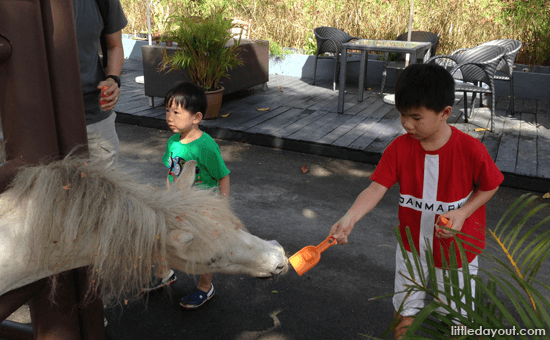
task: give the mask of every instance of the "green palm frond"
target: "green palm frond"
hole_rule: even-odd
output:
[[[527,194],[518,198],[506,211],[493,230],[487,228],[487,243],[492,247],[492,252],[484,251],[480,255],[491,263],[495,268],[478,268],[480,276],[469,272],[468,265],[462,268],[465,283],[462,289],[459,285],[458,256],[466,264],[465,242],[456,236],[465,234],[457,232],[453,239],[459,250],[458,255],[451,251],[448,261],[443,257],[443,290],[438,289],[432,250],[429,243],[423,256],[427,263],[429,276],[414,275],[413,266],[421,273],[419,269],[420,256],[416,248],[409,252],[405,250],[399,229],[395,230],[406,264],[408,272],[403,275],[410,283],[406,292],[423,291],[434,300],[416,315],[413,323],[408,329],[404,339],[439,339],[447,337],[457,339],[550,339],[550,303],[548,299],[550,287],[547,283],[537,280],[536,276],[550,252],[550,230],[542,230],[549,227],[550,216],[544,218],[528,230],[523,230],[526,225],[545,208],[548,204],[537,204],[537,196]],[[487,334],[466,335],[460,336],[451,334],[452,327],[460,323],[472,331],[483,329]],[[543,330],[546,334],[532,335],[510,334],[514,330]],[[412,248],[414,248],[410,232],[407,227],[407,237]],[[383,336],[387,335],[398,325],[394,322]],[[465,316],[455,310],[452,305],[464,311]]]

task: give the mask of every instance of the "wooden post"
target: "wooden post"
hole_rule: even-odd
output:
[[[6,0],[0,2],[0,115],[6,147],[7,162],[0,170],[0,190],[3,191],[15,175],[19,166],[65,157],[75,146],[83,146],[79,152],[87,152],[87,141],[72,0],[30,0],[26,1]],[[50,302],[50,282],[41,281],[7,293],[0,297],[0,316],[2,321],[15,309],[33,296],[29,303],[31,311],[34,339],[58,339],[71,340],[84,339],[103,340],[104,336],[101,300],[97,299],[84,308],[80,304],[87,278],[85,274],[71,271],[59,275],[59,287],[55,296],[55,305]],[[11,339],[28,339],[28,333],[0,327],[11,334]]]

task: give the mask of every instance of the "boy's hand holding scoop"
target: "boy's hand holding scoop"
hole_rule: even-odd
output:
[[[464,223],[464,215],[458,210],[454,210],[456,211],[449,212],[445,214],[446,216],[441,215],[434,226],[435,228],[435,236],[439,238],[452,238],[455,233],[454,231],[461,231],[462,227]]]

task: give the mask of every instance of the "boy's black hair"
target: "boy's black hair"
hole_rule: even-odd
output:
[[[189,82],[180,82],[171,88],[166,95],[164,102],[166,108],[169,108],[174,102],[194,114],[200,111],[204,117],[207,107],[207,101],[205,93],[201,87]]]
[[[446,106],[453,106],[455,98],[455,81],[448,71],[439,65],[431,63],[432,64],[413,64],[404,69],[396,82],[395,97],[396,107],[398,111],[403,112],[424,107],[439,114]]]

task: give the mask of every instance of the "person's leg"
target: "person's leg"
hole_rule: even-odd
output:
[[[440,269],[436,269],[436,274],[438,285],[438,291],[444,291],[445,288],[443,278],[443,271]],[[478,257],[476,257],[468,265],[469,271],[471,275],[477,275],[478,271]],[[467,330],[467,327],[462,324],[459,319],[454,319],[453,321],[455,329],[458,333],[459,329]],[[461,290],[464,289],[464,279],[463,272],[462,268],[458,270],[459,286]],[[453,310],[458,311],[456,305],[453,300],[449,302],[446,297],[443,295],[439,297],[444,303],[449,304]],[[475,280],[470,280],[471,289],[472,297],[472,301],[475,297],[475,291],[476,285]],[[468,317],[468,313],[465,309],[460,309],[460,313],[466,318]],[[448,311],[440,307],[437,311],[442,314],[447,314]],[[461,300],[466,305],[466,299],[464,294]],[[473,303],[470,308],[475,309],[475,305]],[[455,337],[451,337],[451,339],[456,339]],[[452,327],[451,330],[452,333]]]
[[[198,285],[197,288],[205,292],[209,292],[212,286],[212,283],[213,273],[210,273],[206,274],[202,274]]]
[[[116,131],[115,126],[116,113],[114,111],[108,118],[96,123],[87,125],[88,145],[90,156],[92,158],[107,159],[109,167],[110,166],[116,167],[118,163],[119,141]]]
[[[468,314],[466,310],[462,309],[459,311],[454,301],[448,301],[444,295],[440,296],[440,298],[442,301],[450,305],[453,310],[458,311],[466,318]],[[438,291],[445,291],[445,288],[443,278],[443,271],[439,269],[436,269],[436,274],[438,285]],[[472,262],[468,264],[468,268],[471,275],[477,275],[478,271],[478,257],[475,257]],[[463,270],[461,267],[458,271],[459,286],[460,290],[464,290],[464,277]],[[475,280],[470,280],[472,299],[474,299],[475,295],[475,289],[476,285]],[[443,309],[438,309],[439,313],[445,314],[448,312]],[[466,302],[466,298],[464,295],[461,300],[465,304]],[[471,308],[475,308],[475,305],[472,304]],[[457,319],[456,322],[458,324],[460,323]]]
[[[406,332],[408,327],[413,323],[414,317],[424,306],[425,292],[421,291],[414,291],[406,292],[407,287],[413,285],[412,279],[419,284],[420,284],[419,274],[412,260],[412,254],[408,253],[412,266],[414,275],[414,279],[408,271],[405,260],[398,244],[397,246],[396,255],[395,293],[393,297],[394,317],[397,316],[398,320],[398,324],[394,331],[394,339],[401,339]],[[424,276],[428,278],[428,273],[426,264],[424,259],[420,257]],[[401,312],[397,314],[401,306],[403,306]]]
[[[119,141],[118,136],[116,133],[115,125],[116,113],[114,112],[105,120],[92,124],[86,126],[87,130],[88,148],[90,158],[94,159],[106,159],[108,166],[116,167],[118,163]],[[108,326],[108,322],[104,315],[104,327]]]
[[[398,323],[394,331],[394,339],[398,340],[402,338],[405,334],[408,328],[414,321],[414,317],[410,316],[405,317],[399,314],[394,309],[394,319],[397,315]]]
[[[168,267],[165,267],[160,270],[156,270],[154,280],[148,288],[144,289],[145,292],[149,292],[157,290],[161,288],[169,286],[177,280],[177,277],[172,269]]]
[[[174,271],[168,266],[164,265],[165,266],[157,267],[154,271],[154,280],[147,289],[143,290],[147,292],[154,291],[167,286],[173,283],[177,280],[177,276],[176,276]],[[153,252],[153,257],[160,257],[160,254],[156,253],[156,248]]]
[[[156,271],[155,269],[155,276],[159,278],[164,278],[168,276],[171,272],[171,268],[165,266],[160,268],[159,267]]]
[[[189,309],[193,309],[197,308],[201,306],[209,300],[215,295],[214,287],[212,283],[213,273],[209,273],[201,275],[201,277],[197,289],[193,292],[184,297],[180,301],[180,305],[185,308]]]

